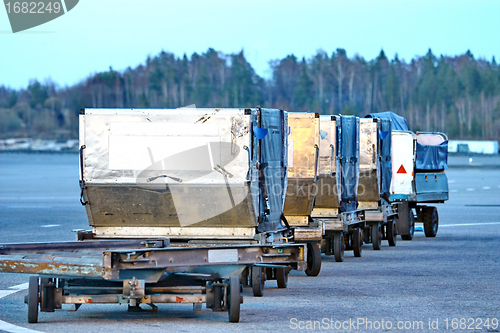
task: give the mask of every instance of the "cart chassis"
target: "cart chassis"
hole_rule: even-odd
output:
[[[194,309],[200,309],[204,302],[207,308],[216,311],[228,311],[230,322],[239,322],[239,304],[243,301],[240,295],[241,286],[238,276],[247,266],[263,266],[290,269],[304,270],[307,262],[307,245],[290,243],[259,245],[249,244],[243,245],[171,247],[169,239],[139,240],[80,241],[74,242],[48,243],[0,244],[0,272],[36,274],[30,278],[29,293],[25,300],[28,305],[28,322],[38,322],[38,305],[41,312],[52,312],[56,309],[61,309],[63,304],[73,304],[76,311],[82,304],[105,303],[129,304],[129,310],[141,311],[139,304],[147,304],[156,312],[155,303],[193,303]]]

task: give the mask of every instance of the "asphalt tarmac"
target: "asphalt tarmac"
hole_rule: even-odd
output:
[[[30,332],[22,328],[42,332],[151,332],[302,331],[385,332],[389,331],[450,332],[500,332],[500,167],[500,157],[494,157],[485,162],[467,166],[468,159],[459,158],[459,167],[451,167],[447,172],[450,190],[450,201],[438,206],[440,224],[437,238],[426,238],[422,232],[416,232],[413,241],[403,241],[398,237],[397,247],[390,247],[383,241],[381,251],[373,251],[370,244],[364,245],[362,258],[354,258],[352,252],[347,252],[344,263],[336,263],[332,257],[323,256],[322,272],[316,277],[308,277],[302,272],[291,272],[287,289],[277,289],[275,281],[266,282],[264,298],[253,297],[250,290],[245,289],[239,324],[227,323],[227,314],[208,311],[193,311],[191,305],[159,304],[157,313],[129,313],[125,305],[84,305],[76,313],[60,309],[54,313],[39,313],[39,324],[27,324],[27,306],[23,303],[28,275],[0,273],[0,330],[12,332]],[[0,243],[76,240],[72,229],[88,229],[85,209],[79,204],[78,156],[73,154],[49,155],[0,154]]]

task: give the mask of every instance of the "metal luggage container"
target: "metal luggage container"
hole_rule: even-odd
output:
[[[284,209],[284,213],[289,224],[295,226],[307,226],[308,224],[316,193],[316,186],[318,173],[319,153],[319,134],[320,130],[318,114],[310,113],[288,112],[288,119],[289,132],[288,137],[288,166],[287,170],[288,182]]]
[[[92,231],[80,233],[80,239],[141,238],[168,237],[174,246],[194,246],[244,244],[279,244],[293,240],[293,235],[281,221],[285,197],[287,157],[287,139],[288,129],[286,112],[275,109],[195,109],[183,108],[171,110],[86,109],[81,116],[81,145],[82,193]],[[255,296],[263,296],[264,280],[277,279],[284,288],[288,270],[280,267],[260,267],[257,262],[242,278],[245,284],[251,284]]]
[[[336,172],[339,168],[340,161],[337,157],[337,135],[336,116],[320,115],[320,152],[318,188],[314,205],[315,212],[322,208],[327,209],[340,208],[340,183],[337,178],[341,175]]]
[[[335,255],[336,261],[343,261],[345,249],[353,250],[356,256],[360,256],[362,243],[360,230],[365,224],[363,211],[357,209],[358,200],[357,196],[359,181],[359,118],[352,116],[321,116],[320,170],[318,189],[312,215],[313,220],[320,222],[323,227],[322,251],[328,255]]]
[[[311,213],[316,195],[319,163],[319,140],[320,127],[318,114],[302,112],[288,112],[288,161],[287,176],[288,182],[285,203],[283,212],[288,225],[293,228],[295,241],[308,243],[308,266],[305,273],[310,276],[318,276],[321,266],[321,254],[319,246],[322,238],[322,226],[311,219]]]
[[[358,193],[359,204],[359,208],[364,210],[367,228],[363,229],[363,239],[365,243],[372,243],[373,249],[380,250],[381,242],[382,239],[387,239],[390,246],[395,246],[397,233],[396,224],[394,219],[397,215],[397,205],[388,202],[390,194],[390,183],[392,176],[391,149],[391,134],[392,130],[391,121],[385,118],[364,118],[360,120],[360,185]]]
[[[449,199],[447,178],[445,172],[447,165],[447,149],[448,137],[443,133],[416,132],[416,134],[412,132],[395,131],[393,137],[393,145],[395,145],[393,152],[393,169],[392,192],[391,199],[395,200],[400,199],[407,199],[414,202],[443,202]],[[429,182],[429,177],[434,177],[435,182]]]
[[[92,230],[78,232],[79,242],[54,243],[0,244],[0,272],[39,274],[30,278],[28,298],[28,322],[38,322],[38,311],[51,312],[65,304],[74,304],[76,310],[83,303],[124,303],[137,312],[141,303],[156,308],[155,303],[193,303],[196,310],[203,304],[215,311],[227,311],[231,322],[240,321],[240,277],[251,267],[251,279],[254,295],[262,296],[266,276],[277,280],[279,288],[286,288],[289,269],[305,270],[307,262],[307,247],[293,242],[293,234],[281,221],[286,190],[287,118],[283,110],[257,109],[178,109],[174,110],[84,109],[80,117],[80,181],[82,198]]]
[[[188,240],[200,239],[255,240],[257,232],[272,234],[285,229],[280,220],[283,209],[286,180],[286,139],[287,121],[285,111],[269,109],[183,109],[170,110],[100,109],[85,109],[80,118],[82,199],[85,204],[93,238],[129,238],[164,237]]]
[[[397,224],[398,232],[404,240],[412,240],[415,229],[415,222],[422,222],[424,226],[424,232],[427,237],[435,237],[438,231],[439,219],[436,207],[424,205],[427,203],[444,203],[449,197],[448,183],[445,171],[447,167],[447,149],[448,139],[445,134],[436,132],[432,133],[415,133],[407,131],[393,131],[392,140],[393,177],[391,183],[391,201],[399,202]]]
[[[378,202],[381,194],[381,172],[380,159],[381,155],[380,148],[380,130],[381,125],[377,118],[362,118],[360,121],[360,174],[358,196],[359,204],[366,202],[364,205],[366,206],[370,203]],[[369,207],[373,209],[377,207]]]

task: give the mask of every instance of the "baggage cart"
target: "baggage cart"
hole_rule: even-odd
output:
[[[285,221],[293,229],[295,242],[307,242],[308,250],[308,265],[305,272],[309,276],[317,276],[321,268],[321,257],[320,246],[322,238],[322,225],[310,217],[317,190],[319,155],[320,128],[319,115],[314,113],[298,112],[288,112],[288,160],[287,177],[288,181],[284,209]]]
[[[439,221],[437,208],[428,204],[444,203],[449,197],[448,181],[445,172],[447,168],[448,138],[444,133],[436,132],[409,132],[406,119],[391,112],[373,113],[371,117],[386,118],[391,120],[393,128],[391,139],[392,143],[391,151],[392,167],[392,173],[390,201],[398,203],[397,210],[396,227],[403,240],[411,240],[414,234],[416,221],[423,223],[426,237],[436,237],[438,229]]]
[[[359,208],[364,210],[367,227],[363,229],[363,239],[364,243],[371,243],[374,250],[380,250],[382,240],[387,240],[390,246],[395,246],[397,241],[397,231],[395,219],[397,216],[397,203],[393,203],[389,202],[390,192],[390,185],[392,177],[391,146],[391,135],[392,129],[391,120],[384,118],[366,118],[360,119],[360,185],[358,190]]]
[[[320,144],[320,155],[318,188],[313,210],[311,214],[314,221],[320,222],[323,228],[322,252],[328,255],[334,255],[336,262],[344,261],[344,250],[352,250],[357,258],[361,255],[362,247],[361,229],[366,226],[364,211],[358,208],[358,200],[357,196],[359,180],[359,118],[352,116],[320,116],[321,139]]]
[[[294,241],[292,231],[283,224],[282,217],[286,186],[287,146],[287,113],[282,110],[257,108],[249,109],[200,109],[182,108],[173,110],[85,109],[81,116],[82,175],[82,200],[85,204],[92,231],[80,235],[81,239],[106,239],[144,237],[168,237],[173,245],[182,246],[246,244],[275,244]],[[283,273],[274,268],[250,268],[241,276],[245,285],[251,285],[255,296],[263,296],[263,281],[289,275],[287,270]],[[280,288],[286,287],[286,283],[279,283]]]
[[[254,295],[262,296],[266,277],[276,279],[280,288],[286,287],[289,269],[306,270],[307,246],[293,242],[293,231],[282,223],[286,184],[287,142],[287,116],[283,110],[255,109],[178,109],[172,110],[138,109],[83,109],[80,116],[80,171],[81,203],[85,206],[91,230],[78,232],[78,241],[58,244],[0,244],[0,272],[38,274],[31,279],[28,298],[28,322],[36,322],[38,310],[52,312],[63,304],[104,303],[127,303],[132,310],[139,310],[139,304],[170,303],[193,303],[197,309],[202,302],[215,311],[228,311],[231,323],[239,320],[240,276],[250,279]]]
[[[415,222],[423,223],[425,237],[436,237],[439,225],[439,215],[436,207],[428,204],[444,203],[449,197],[448,181],[445,172],[447,165],[447,152],[448,138],[444,133],[434,132],[422,132],[394,131],[393,136],[393,179],[391,185],[392,190],[391,201],[399,202],[398,211],[397,226],[403,240],[412,240],[415,229]],[[405,152],[401,153],[404,148]]]

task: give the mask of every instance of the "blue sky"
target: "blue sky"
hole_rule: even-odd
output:
[[[13,34],[5,10],[0,7],[0,84],[16,88],[26,87],[30,79],[45,80],[49,77],[60,86],[77,83],[93,73],[110,69],[122,70],[129,66],[134,67],[163,50],[179,55],[205,52],[210,47],[226,53],[238,52],[243,49],[247,58],[259,75],[270,77],[268,61],[292,54],[308,58],[321,48],[329,53],[340,47],[345,49],[350,57],[357,53],[367,59],[375,58],[382,48],[391,60],[396,53],[407,61],[417,55],[424,55],[430,47],[435,54],[454,55],[461,54],[470,49],[476,58],[481,57],[491,60],[494,55],[500,61],[500,0],[432,0],[352,0],[348,1],[322,0],[269,0],[265,1],[221,0],[81,0],[75,8],[57,19],[26,31]]]

